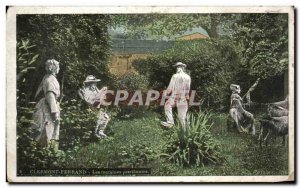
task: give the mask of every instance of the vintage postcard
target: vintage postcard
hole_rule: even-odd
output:
[[[197,182],[295,182],[295,170],[294,78],[294,7],[13,7],[7,9],[7,89],[7,101],[6,108],[7,182],[92,182],[96,183],[111,182]]]

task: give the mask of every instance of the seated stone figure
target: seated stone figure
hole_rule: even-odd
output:
[[[106,95],[107,87],[103,87],[100,91],[95,84],[100,81],[100,79],[96,79],[93,75],[89,75],[84,82],[84,86],[80,89],[79,89],[78,93],[81,98],[82,99],[91,106],[96,109],[99,109],[101,105],[104,105],[103,101],[106,99]],[[104,133],[104,131],[110,119],[109,118],[108,114],[101,109],[100,110],[98,117],[97,124],[95,131],[95,135],[99,138],[104,138],[108,136]]]
[[[239,96],[240,90],[241,92],[240,87],[239,85],[232,84],[231,83],[230,88],[232,92],[231,99],[231,107],[229,112],[230,116],[233,120],[234,125],[237,129],[239,132],[243,132],[250,133],[250,131],[252,135],[255,135],[255,133],[254,118],[252,114],[244,109],[242,105],[242,98]]]

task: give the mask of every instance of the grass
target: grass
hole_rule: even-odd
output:
[[[258,133],[254,136],[227,131],[226,120],[227,114],[213,114],[211,120],[214,124],[211,130],[213,135],[221,143],[222,152],[226,160],[221,164],[216,165],[210,164],[203,167],[181,167],[167,161],[160,157],[170,136],[171,130],[162,128],[160,124],[159,114],[150,113],[141,118],[137,119],[117,120],[110,122],[109,127],[107,131],[109,138],[80,148],[76,154],[75,159],[69,162],[69,168],[125,168],[129,167],[146,168],[151,168],[151,175],[155,176],[164,175],[172,176],[185,175],[193,176],[230,175],[288,175],[288,147],[280,146],[281,140],[278,139],[269,146],[260,148],[257,140]]]

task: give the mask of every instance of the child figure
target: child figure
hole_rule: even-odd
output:
[[[245,132],[249,133],[251,130],[251,134],[255,134],[254,118],[252,114],[244,109],[242,105],[242,99],[239,94],[241,90],[239,85],[232,84],[230,85],[230,89],[232,92],[231,99],[230,112],[229,110],[230,115],[233,119],[239,132]]]
[[[106,104],[102,102],[106,99],[106,95],[107,87],[103,87],[100,91],[96,86],[97,82],[101,81],[100,79],[96,79],[93,75],[89,75],[84,82],[84,87],[80,89],[79,89],[78,93],[82,99],[86,102],[91,106],[98,109],[100,108],[101,104]],[[104,132],[105,129],[110,119],[107,113],[100,109],[100,110],[95,131],[95,135],[99,138],[106,138],[107,136]]]

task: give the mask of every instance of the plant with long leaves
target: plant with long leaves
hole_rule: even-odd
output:
[[[209,120],[211,116],[209,113],[199,113],[195,115],[190,113],[188,116],[187,124],[185,127],[178,124],[174,127],[174,130],[169,141],[166,146],[166,153],[162,154],[162,156],[166,157],[169,161],[173,162],[180,166],[203,166],[209,163],[217,164],[222,162],[225,159],[221,153],[220,143],[214,138],[209,129],[213,126],[213,123],[210,123]]]

